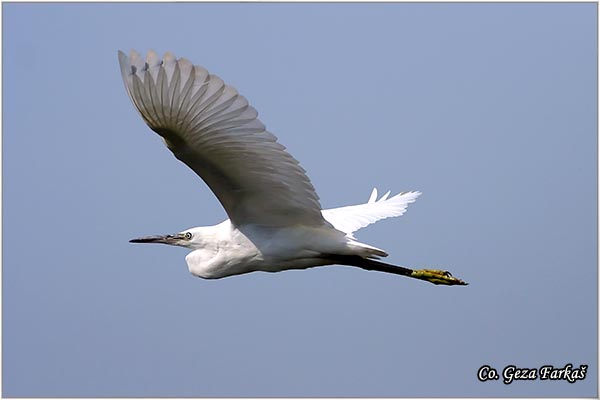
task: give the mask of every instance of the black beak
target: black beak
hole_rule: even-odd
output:
[[[156,243],[169,244],[173,244],[174,241],[178,239],[177,235],[153,235],[155,236],[150,236],[132,239],[128,241],[131,243]]]

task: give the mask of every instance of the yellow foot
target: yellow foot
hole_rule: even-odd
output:
[[[437,285],[441,284],[444,285],[467,285],[469,284],[458,278],[453,277],[451,273],[447,271],[439,270],[422,269],[420,270],[414,270],[410,275],[411,277],[427,281]]]

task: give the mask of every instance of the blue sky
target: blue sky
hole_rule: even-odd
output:
[[[3,396],[378,396],[520,396],[597,396],[597,21],[595,4],[4,4],[3,18]],[[249,98],[262,120],[307,170],[326,208],[364,202],[373,188],[424,192],[402,218],[383,221],[358,233],[358,239],[388,250],[389,262],[415,267],[441,267],[470,282],[468,287],[440,287],[402,277],[338,266],[274,274],[256,273],[209,282],[194,277],[186,269],[184,249],[129,244],[130,238],[222,222],[226,215],[208,188],[163,146],[159,137],[146,127],[128,100],[119,72],[116,50],[171,51],[206,67]],[[589,365],[584,381],[478,382],[477,371],[485,363],[501,371],[510,364],[529,368]]]

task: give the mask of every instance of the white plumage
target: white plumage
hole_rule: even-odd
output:
[[[379,257],[388,255],[385,251],[357,241],[353,235],[356,230],[382,219],[402,215],[408,206],[419,196],[420,192],[404,192],[390,198],[388,192],[378,200],[376,188],[366,204],[322,210],[315,190],[304,170],[257,118],[258,114],[243,96],[216,76],[182,58],[166,53],[162,59],[150,50],[145,60],[132,50],[129,57],[119,51],[119,60],[126,89],[133,103],[148,126],[160,135],[174,155],[196,172],[212,190],[230,218],[217,226],[192,228],[173,235],[155,236],[133,239],[137,243],[162,243],[186,247],[192,250],[186,258],[190,273],[205,278],[218,278],[255,271],[277,271],[333,264],[342,264],[411,276],[435,283],[452,284],[448,274],[436,270],[433,276],[416,276],[415,271],[374,261]]]
[[[130,97],[143,118],[150,127],[163,137],[166,144],[178,159],[185,163],[203,179],[215,194],[235,225],[254,224],[273,226],[287,226],[292,222],[318,226],[322,224],[319,201],[314,189],[304,171],[295,160],[257,118],[257,113],[235,89],[224,84],[218,76],[209,74],[203,67],[193,65],[185,59],[176,60],[172,54],[167,53],[161,62],[155,52],[149,52],[145,63],[136,52],[131,52],[129,59],[120,51],[119,56],[123,78]]]
[[[389,191],[377,201],[377,190],[375,187],[367,203],[363,204],[323,210],[322,213],[326,220],[332,224],[337,229],[345,233],[349,237],[353,238],[352,234],[356,231],[380,220],[392,217],[400,216],[404,214],[409,204],[415,201],[421,193],[417,191],[403,192],[396,195],[388,199]]]

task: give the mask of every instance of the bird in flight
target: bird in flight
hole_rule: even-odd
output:
[[[421,193],[414,191],[405,192],[389,197],[389,191],[379,198],[375,188],[367,203],[323,210],[315,190],[305,171],[258,119],[258,113],[236,89],[225,84],[222,79],[201,67],[167,52],[162,58],[151,50],[144,59],[134,51],[127,55],[120,51],[118,55],[123,79],[130,98],[146,124],[162,138],[175,157],[187,165],[208,185],[224,208],[229,219],[214,226],[192,228],[173,234],[132,239],[131,243],[159,243],[185,247],[192,250],[185,258],[192,275],[207,279],[215,279],[257,271],[274,272],[336,264],[396,274],[445,285],[467,285],[463,280],[454,277],[447,271],[432,269],[415,270],[381,262],[380,258],[389,255],[383,250],[359,241],[353,236],[356,231],[379,220],[402,215]]]

